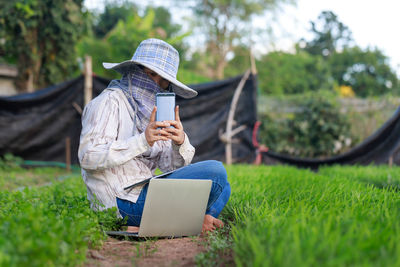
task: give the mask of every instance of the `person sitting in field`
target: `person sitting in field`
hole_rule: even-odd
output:
[[[102,63],[105,68],[115,70],[122,74],[122,78],[118,80],[112,80],[106,89],[86,106],[82,115],[82,130],[78,155],[82,171],[82,176],[87,188],[87,195],[93,210],[99,210],[117,207],[120,216],[127,219],[128,231],[136,231],[140,223],[147,192],[148,185],[137,187],[127,193],[123,188],[152,176],[157,167],[164,172],[178,169],[166,178],[205,179],[212,179],[212,185],[202,229],[203,233],[223,226],[223,221],[216,219],[230,198],[230,187],[225,169],[221,162],[211,160],[190,164],[195,153],[194,147],[190,144],[189,139],[183,128],[179,114],[179,106],[175,106],[175,120],[159,122],[155,120],[156,113],[155,100],[156,93],[171,91],[184,98],[191,98],[196,96],[197,92],[175,79],[179,65],[179,54],[176,49],[164,41],[157,39],[147,39],[140,43],[131,60],[120,63]]]

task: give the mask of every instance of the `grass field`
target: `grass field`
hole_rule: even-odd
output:
[[[239,165],[226,167],[232,188],[231,198],[223,213],[223,217],[227,222],[229,233],[218,234],[211,236],[210,254],[199,255],[198,263],[204,265],[212,261],[222,261],[227,250],[231,251],[235,265],[244,266],[400,266],[400,199],[399,194],[400,184],[400,167],[325,167],[316,172],[281,166],[258,166]],[[34,175],[29,171],[19,169],[12,171],[0,171],[0,266],[76,266],[84,262],[88,247],[100,246],[105,237],[103,233],[103,229],[112,229],[117,223],[113,216],[113,212],[95,213],[90,210],[86,198],[86,189],[78,173],[61,181],[54,179],[52,184],[40,187],[33,187],[32,175],[38,179],[40,184],[49,182],[51,176],[60,175],[57,171],[49,169],[38,169]],[[21,181],[25,175],[31,187],[20,191]]]
[[[233,247],[235,263],[240,266],[346,266],[350,265],[363,266],[400,266],[400,199],[399,195],[400,169],[383,167],[323,167],[318,173],[286,167],[267,167],[235,166],[228,169],[231,179],[232,189],[232,198],[224,214],[232,220]]]

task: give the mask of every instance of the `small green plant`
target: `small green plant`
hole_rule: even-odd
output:
[[[149,239],[143,242],[137,242],[135,246],[136,250],[136,258],[147,257],[157,252],[157,248],[155,244],[155,242],[158,240],[153,238],[151,239]]]
[[[215,231],[207,235],[205,243],[203,244],[206,248],[206,252],[196,255],[195,259],[196,265],[201,266],[220,266],[232,264],[232,252],[231,248],[232,246],[232,238],[230,234],[230,227],[231,226],[227,225],[223,228]]]
[[[23,161],[23,159],[19,157],[17,157],[9,153],[7,153],[2,157],[0,157],[0,170],[7,171],[15,169],[20,167]]]
[[[86,188],[79,176],[67,179],[61,182],[55,182],[51,185],[34,188],[26,188],[21,191],[0,191],[0,266],[76,266],[82,264],[85,260],[88,247],[100,247],[105,237],[104,230],[111,230],[119,221],[115,214],[115,209],[102,212],[95,212],[90,209],[86,194]]]

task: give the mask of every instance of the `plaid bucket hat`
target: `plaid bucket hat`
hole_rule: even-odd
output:
[[[179,65],[179,53],[175,48],[162,40],[151,38],[152,39],[147,39],[141,42],[137,48],[131,60],[129,60],[119,63],[109,63],[103,62],[103,67],[107,69],[112,69],[122,74],[127,73],[133,64],[140,65],[152,70],[171,83],[172,90],[178,95],[184,98],[191,98],[196,96],[197,92],[177,80],[176,77]]]

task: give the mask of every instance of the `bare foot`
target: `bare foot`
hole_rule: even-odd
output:
[[[216,218],[214,218],[213,224],[218,228],[222,228],[224,225],[224,223],[222,222],[223,221]]]
[[[127,232],[131,232],[135,233],[139,232],[139,227],[133,226],[127,226],[126,232],[127,230]]]
[[[216,228],[220,228],[224,226],[224,223],[220,220],[212,216],[207,214],[208,215],[205,215],[202,228],[202,233],[204,234],[208,232],[216,230]]]

